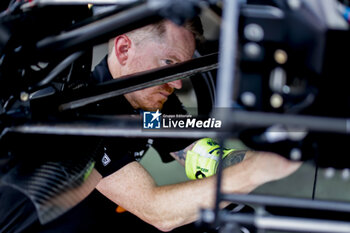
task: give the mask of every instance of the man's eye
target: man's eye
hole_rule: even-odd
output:
[[[170,65],[175,63],[173,61],[168,59],[165,59],[163,60],[166,65]]]

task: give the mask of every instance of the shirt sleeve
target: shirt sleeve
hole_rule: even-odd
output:
[[[105,177],[115,172],[124,166],[131,162],[135,161],[133,153],[127,149],[126,149],[125,145],[123,146],[125,140],[121,139],[120,140],[116,139],[108,139],[103,139],[103,145],[101,147],[97,157],[96,155],[95,167],[98,172],[104,177]]]

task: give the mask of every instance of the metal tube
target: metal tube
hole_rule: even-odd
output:
[[[255,112],[246,112],[237,110],[232,112],[230,117],[228,120],[231,125],[255,127],[266,127],[278,124],[281,124],[287,126],[303,128],[303,129],[308,130],[326,132],[330,132],[348,134],[350,133],[350,119],[346,118],[338,118],[315,116],[300,115],[282,114],[275,113]]]
[[[45,124],[35,124],[29,125],[15,126],[10,128],[6,128],[4,132],[8,133],[10,132],[28,134],[38,134],[61,135],[91,136],[108,137],[119,137],[142,138],[196,138],[202,138],[204,134],[205,136],[214,138],[218,136],[217,132],[212,130],[196,130],[192,129],[186,130],[171,130],[167,131],[163,130],[157,130],[153,131],[149,130],[142,130],[141,126],[135,127],[119,127],[112,124],[106,125],[100,125],[93,121],[91,124],[80,124],[72,122],[71,124],[67,123]],[[113,122],[117,124],[117,121]],[[125,120],[124,123],[128,123]]]
[[[259,216],[252,214],[241,214],[221,213],[221,215],[223,222],[228,224],[232,222],[245,225],[253,225],[259,229],[270,230],[275,230],[293,232],[321,233],[346,233],[350,232],[350,223],[342,221],[325,220],[309,218],[302,218],[279,216]]]
[[[84,53],[80,51],[79,51],[72,54],[66,58],[53,69],[47,76],[36,85],[36,87],[41,87],[49,83],[54,79],[65,69],[70,65]]]
[[[142,4],[120,13],[105,18],[92,23],[56,36],[48,37],[36,43],[36,48],[38,52],[47,56],[52,56],[52,52],[61,52],[63,51],[69,53],[80,50],[89,46],[104,42],[114,36],[149,24],[160,20],[159,11],[165,6],[162,4]]]
[[[339,202],[327,201],[296,198],[281,197],[275,196],[253,195],[231,194],[222,194],[223,201],[224,200],[236,203],[250,204],[255,205],[270,206],[290,208],[311,209],[315,210],[336,211],[346,212],[350,213],[350,204],[345,202]]]
[[[120,4],[128,4],[137,2],[141,2],[141,0],[37,0],[33,3],[35,3],[41,6],[48,5],[63,5],[61,4],[71,5],[80,4],[84,5],[91,4],[97,5]]]
[[[186,78],[200,72],[205,72],[217,68],[217,54],[213,54],[194,59],[183,63],[156,69],[140,73],[123,78],[120,78],[103,83],[97,86],[94,86],[78,95],[79,99],[72,100],[62,104],[59,106],[59,110],[62,111],[79,108],[91,103],[97,102],[102,100],[145,88],[180,79]]]
[[[232,99],[234,95],[233,90],[234,90],[235,76],[235,63],[237,56],[238,27],[239,19],[239,11],[240,1],[236,0],[223,0],[223,8],[221,28],[220,34],[219,63],[218,75],[217,84],[217,97],[216,106],[220,108],[230,108],[233,104]]]
[[[259,216],[255,218],[255,226],[259,228],[273,230],[281,230],[301,232],[316,233],[330,233],[328,232],[337,233],[346,233],[350,232],[350,223],[341,221],[337,221],[314,219],[299,218],[289,217],[282,217],[278,216],[272,217]]]
[[[219,65],[217,81],[217,87],[216,91],[217,95],[216,106],[218,108],[230,108],[232,105],[233,87],[235,76],[235,68],[234,66],[236,58],[237,53],[236,46],[238,39],[239,4],[239,0],[223,0],[223,9],[221,27],[220,33],[219,56]],[[219,205],[221,201],[221,186],[222,170],[220,165],[217,173],[216,196],[214,214],[215,212],[214,226],[219,223]],[[213,113],[220,118],[225,122],[227,117],[224,113],[218,112]],[[224,137],[225,136],[221,135],[220,140],[223,145]]]

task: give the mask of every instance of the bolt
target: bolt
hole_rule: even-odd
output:
[[[288,0],[288,4],[290,8],[290,9],[294,10],[298,10],[301,6],[301,4],[302,4],[300,0]]]
[[[287,62],[288,56],[286,52],[283,50],[279,49],[275,51],[274,56],[275,61],[279,64],[285,64]]]
[[[254,93],[250,92],[243,92],[241,96],[241,100],[244,105],[249,107],[253,107],[255,105],[256,101],[256,97]]]
[[[258,42],[262,40],[264,36],[264,31],[263,29],[260,25],[256,24],[251,23],[253,24],[248,24],[244,29],[244,35],[246,38],[247,39],[256,42]]]
[[[253,59],[258,57],[261,53],[261,48],[258,44],[250,42],[250,43],[245,44],[243,49],[245,54],[248,55],[246,56]]]
[[[281,95],[275,93],[275,94],[272,95],[270,99],[270,103],[273,108],[277,108],[281,107],[283,103],[283,99]]]
[[[295,161],[300,161],[301,157],[302,157],[302,153],[301,153],[300,149],[296,148],[293,148],[290,152],[290,158]]]
[[[20,96],[21,101],[26,102],[24,101],[28,101],[29,97],[29,94],[26,92],[22,92],[21,91]]]
[[[270,89],[275,92],[282,92],[283,90],[284,85],[285,87],[287,76],[286,71],[280,67],[275,67],[271,72],[269,82]]]

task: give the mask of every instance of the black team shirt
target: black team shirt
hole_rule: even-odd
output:
[[[136,231],[149,232],[158,232],[155,228],[145,223],[141,220],[129,213],[117,214],[116,209],[117,205],[95,190],[84,200],[64,214],[44,225],[39,223],[34,206],[28,197],[15,189],[5,186],[0,186],[0,232],[132,232]],[[168,162],[174,160],[168,153],[183,149],[195,140],[180,139],[125,138],[121,137],[117,138],[107,138],[99,139],[99,143],[94,143],[95,139],[78,138],[73,137],[66,140],[62,146],[51,148],[55,140],[45,141],[50,139],[38,138],[34,140],[44,140],[43,145],[38,153],[44,153],[58,157],[64,155],[70,156],[74,155],[78,158],[92,151],[95,153],[95,167],[100,174],[104,177],[109,175],[131,162],[140,160],[151,145],[159,152],[163,162]],[[140,110],[135,110],[123,96],[109,99],[97,104],[91,105],[82,111],[94,114],[113,115],[140,114]],[[101,83],[113,79],[107,67],[107,58],[105,58],[95,67],[92,77],[95,83]],[[173,94],[168,98],[167,102],[163,105],[162,113],[171,114],[185,114],[186,112],[177,97]],[[36,150],[28,152],[29,144],[22,149],[18,149],[16,154],[32,153],[36,153]]]

